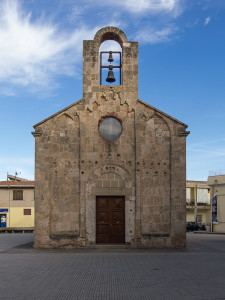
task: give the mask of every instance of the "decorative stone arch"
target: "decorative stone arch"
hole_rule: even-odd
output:
[[[147,121],[153,118],[158,118],[161,122],[162,125],[164,125],[164,129],[168,128],[167,129],[169,133],[170,136],[171,134],[171,129],[168,123],[163,116],[158,113],[154,113],[156,114],[152,114]]]
[[[164,125],[166,130],[166,128],[167,128],[169,135],[171,138],[171,134],[172,130],[171,125],[166,119],[164,116],[158,113],[154,114],[159,118],[160,118],[160,119]]]
[[[49,127],[50,129],[50,137],[53,137],[59,129],[65,127],[69,125],[69,126],[73,126],[76,122],[76,118],[75,118],[70,114],[66,112],[67,113],[63,112],[65,113],[60,114],[54,118]]]
[[[120,166],[116,165],[104,165],[93,170],[90,174],[88,178],[88,184],[93,187],[94,185],[95,187],[100,177],[108,173],[114,173],[116,174],[123,180],[125,189],[126,188],[130,188],[132,185],[131,176],[128,170]]]
[[[124,43],[127,43],[128,41],[126,36],[124,32],[121,30],[115,27],[105,27],[101,29],[95,34],[94,41],[98,46],[99,48],[104,41],[109,40],[113,40],[119,43],[122,49]]]
[[[96,234],[96,196],[125,196],[125,239],[126,243],[131,243],[132,238],[133,239],[135,227],[135,192],[134,187],[136,185],[132,181],[132,177],[129,171],[121,166],[113,165],[104,165],[93,170],[88,177],[86,184],[86,209],[86,215],[87,242],[90,246],[95,244]],[[121,182],[120,186],[114,186],[110,183],[118,181]],[[108,181],[104,188],[104,184],[98,182],[104,180]],[[111,178],[113,173],[116,177]]]
[[[50,127],[49,136],[51,143],[50,147],[49,148],[50,154],[49,152],[50,157],[57,156],[56,151],[57,153],[56,148],[57,148],[61,145],[63,145],[64,150],[72,153],[69,149],[71,145],[71,144],[76,145],[76,149],[78,153],[79,143],[78,144],[79,136],[79,125],[80,127],[79,117],[76,113],[76,115],[69,114],[71,113],[64,112],[55,118],[52,123]]]
[[[112,172],[108,172],[99,177],[97,182],[96,184],[100,189],[100,187],[105,188],[124,188],[125,186],[124,182],[121,176],[116,173]]]
[[[145,137],[142,137],[142,140],[140,141],[141,145],[146,147],[154,156],[157,163],[160,163],[161,159],[167,159],[168,161],[167,165],[170,166],[171,164],[171,129],[167,121],[161,114],[155,113],[154,114],[140,119],[143,125],[142,129],[145,133]],[[166,171],[168,175],[168,170],[166,170]]]

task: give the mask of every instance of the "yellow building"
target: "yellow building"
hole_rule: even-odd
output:
[[[15,178],[14,180],[0,181],[0,227],[3,228],[5,227],[10,228],[27,228],[34,227],[34,181],[30,181],[22,180]]]
[[[211,215],[210,194],[210,187],[207,183],[207,181],[188,181],[190,180],[186,181],[186,221],[189,222],[194,221],[196,222],[200,225],[204,224],[207,226],[207,230],[210,230],[211,226]]]
[[[216,171],[212,171],[210,172],[210,176],[208,178],[208,186],[209,184],[211,190],[210,197],[212,200],[212,231],[215,232],[225,232],[225,170],[220,170]]]

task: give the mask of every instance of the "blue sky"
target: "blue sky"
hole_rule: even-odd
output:
[[[0,180],[5,180],[7,174],[20,173],[20,177],[34,179],[34,138],[30,133],[33,125],[78,100],[82,97],[82,40],[92,39],[97,30],[106,26],[116,26],[123,30],[130,41],[139,41],[139,98],[183,122],[189,125],[188,129],[192,132],[187,138],[187,180],[206,180],[210,170],[225,169],[225,32],[225,0],[116,0],[112,1],[92,0],[38,0],[10,1],[0,0],[0,134],[1,138],[0,157]]]

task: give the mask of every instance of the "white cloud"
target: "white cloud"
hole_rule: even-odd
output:
[[[206,146],[202,147],[203,148],[197,147],[199,148],[193,147],[187,147],[187,177],[188,179],[197,180],[202,180],[201,178],[205,178],[203,180],[207,180],[207,176],[209,175],[209,171],[214,170],[220,170],[222,165],[222,169],[225,163],[225,155],[224,146],[218,145],[215,144],[213,148],[212,147],[206,148]]]
[[[181,13],[181,4],[185,0],[126,0],[122,1],[118,0],[107,4],[99,0],[95,2],[90,2],[85,6],[82,1],[82,6],[95,9],[97,3],[101,6],[108,7],[107,11],[114,7],[114,12],[111,14],[106,13],[105,16],[95,21],[96,26],[88,27],[81,22],[84,18],[86,12],[81,5],[77,5],[67,16],[80,23],[73,31],[63,31],[58,24],[51,22],[51,16],[39,18],[33,18],[31,12],[26,11],[19,0],[2,0],[0,3],[0,93],[9,96],[15,95],[18,87],[26,87],[27,90],[33,93],[42,93],[57,87],[58,83],[56,77],[62,75],[71,76],[80,75],[82,58],[82,39],[92,39],[102,24],[112,26],[120,26],[125,27],[133,21],[129,16],[126,20],[122,14],[126,12],[134,14],[145,27],[139,15],[155,13],[155,14],[168,13],[173,17]],[[172,25],[154,31],[153,29],[142,30],[136,33],[137,27],[133,30],[133,37],[140,42],[153,43],[167,42],[176,30]],[[87,14],[84,21],[90,23]],[[160,22],[164,19],[160,16]]]
[[[181,12],[181,6],[180,4],[181,0],[138,0],[140,1],[134,0],[122,0],[124,1],[119,0],[115,0],[111,3],[114,7],[117,6],[133,14],[137,14],[162,13],[173,13],[178,16]],[[101,1],[101,4],[105,3]],[[111,5],[108,3],[107,1],[107,5]]]
[[[104,42],[101,45],[99,50],[102,51],[110,51],[108,50],[115,51],[121,51],[121,46],[119,45],[120,44],[114,41],[109,40]]]
[[[209,17],[208,16],[205,20],[204,25],[206,25],[210,22],[211,18]]]
[[[138,32],[136,36],[136,40],[137,40],[144,43],[149,43],[154,44],[158,43],[167,42],[170,40],[170,36],[176,32],[176,27],[172,26],[174,25],[170,25],[162,29],[156,30],[155,31],[152,27],[151,29],[146,28]]]
[[[188,152],[189,151],[200,152],[208,154],[214,156],[214,155],[219,156],[225,156],[225,152],[224,150],[220,152],[219,151],[207,150],[203,149],[199,149],[187,147]]]
[[[61,32],[57,26],[53,24],[45,22],[41,19],[33,22],[31,13],[24,12],[18,1],[14,0],[1,2],[0,7],[0,83],[10,83],[14,85],[23,86],[33,85],[36,86],[49,86],[54,80],[55,75],[66,75],[71,76],[75,74],[76,70],[74,64],[81,61],[82,45],[83,38],[93,38],[96,28],[88,29],[84,27],[78,29],[70,33]],[[11,93],[7,88],[7,94]],[[1,89],[4,91],[4,87]]]
[[[216,143],[218,146],[218,144],[223,145],[225,141],[225,138],[219,138],[217,139],[209,139],[197,142],[191,143],[191,148],[192,146],[195,150],[195,148],[200,146],[200,147],[204,145],[205,148],[205,145],[210,145],[211,143],[214,147]],[[216,115],[215,117],[217,117]],[[224,118],[224,115],[223,116]]]

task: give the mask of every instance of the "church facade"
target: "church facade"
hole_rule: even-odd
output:
[[[122,244],[132,247],[148,248],[153,247],[185,247],[186,239],[185,219],[186,209],[186,147],[187,125],[144,102],[138,98],[138,43],[128,41],[126,36],[120,29],[113,27],[105,27],[98,31],[93,40],[86,40],[83,44],[83,99],[78,101],[35,125],[33,134],[35,139],[35,247],[46,248],[69,247],[94,247],[98,244]],[[101,64],[99,56],[100,45],[106,40],[114,40],[121,45],[121,84],[102,85],[100,81]]]

